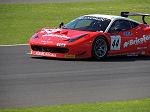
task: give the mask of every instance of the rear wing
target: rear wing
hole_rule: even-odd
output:
[[[143,23],[146,24],[147,24],[145,21],[145,16],[150,16],[150,13],[142,13],[130,12],[121,12],[121,16],[123,17],[134,16],[142,16]]]

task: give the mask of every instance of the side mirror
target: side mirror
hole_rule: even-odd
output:
[[[116,26],[112,28],[111,31],[112,34],[118,34],[121,30],[122,29],[118,26]]]
[[[59,26],[60,29],[62,26],[64,26],[64,23],[62,21]]]

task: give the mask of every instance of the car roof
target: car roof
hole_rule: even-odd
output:
[[[115,18],[119,18],[120,16],[111,15],[107,15],[97,14],[90,14],[88,15],[83,15],[86,16],[90,16],[97,17],[101,17],[110,19]],[[122,18],[122,17],[121,16],[121,18]]]
[[[142,24],[139,22],[125,17],[113,15],[109,15],[97,14],[90,14],[88,15],[83,15],[86,16],[99,17],[105,18],[113,20],[118,19],[122,19],[136,22],[137,23]]]

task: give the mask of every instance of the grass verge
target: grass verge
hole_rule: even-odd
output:
[[[122,11],[127,11],[149,13],[150,9],[150,0],[124,0],[120,1],[110,1],[92,2],[88,2],[68,3],[59,3],[39,4],[0,4],[0,44],[17,44],[28,43],[30,38],[35,32],[44,27],[58,27],[59,23],[62,21],[66,23],[80,16],[87,14],[95,14],[95,13],[99,14],[103,14],[120,15],[121,10]],[[133,17],[131,18],[136,20],[141,21],[141,17]]]
[[[54,106],[40,107],[26,108],[10,109],[0,109],[0,112],[150,112],[150,99],[145,99],[141,100],[137,100],[127,101],[109,102],[97,103],[79,104],[72,104],[62,105]]]

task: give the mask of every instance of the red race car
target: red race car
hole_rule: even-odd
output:
[[[63,22],[60,24],[59,28],[44,28],[39,31],[31,37],[30,42],[30,43],[31,54],[34,55],[51,57],[66,58],[86,58],[93,57],[99,60],[100,60],[107,56],[126,55],[150,55],[150,25],[148,25],[145,21],[145,16],[150,16],[150,14],[143,13],[125,12],[121,12],[121,16],[105,15],[95,14],[89,15],[85,15],[74,20],[67,24],[62,28],[61,27],[63,26]],[[142,16],[143,22],[143,23],[138,22],[134,20],[127,18],[129,16]]]

